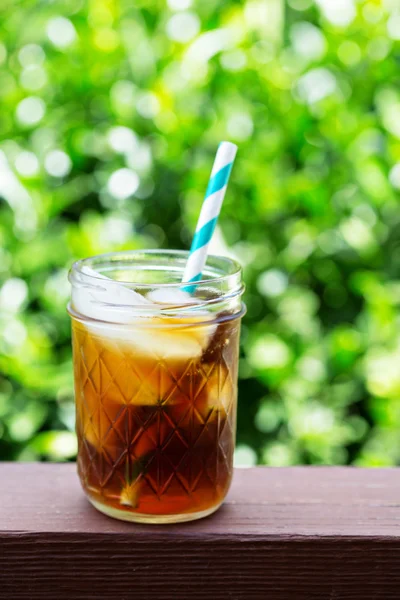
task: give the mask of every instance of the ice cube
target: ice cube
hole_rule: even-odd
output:
[[[212,323],[206,325],[206,321],[213,321],[213,316],[207,311],[201,310],[182,312],[180,317],[159,320],[160,325],[175,324],[175,331],[171,329],[165,330],[157,329],[156,335],[158,340],[154,340],[154,335],[140,337],[140,342],[143,348],[146,347],[146,353],[151,351],[161,357],[178,360],[191,357],[197,358],[204,352],[216,330],[216,325]],[[195,298],[189,293],[181,289],[163,288],[156,288],[147,294],[146,298],[157,304],[173,307],[191,306],[199,304],[200,300]]]
[[[191,315],[190,317],[182,318],[167,317],[163,318],[152,318],[150,324],[153,328],[145,327],[132,332],[129,344],[142,354],[153,356],[154,358],[178,361],[187,359],[200,357],[207,346],[214,333],[216,326],[213,324],[207,324],[208,318],[203,315]]]
[[[157,288],[148,293],[146,297],[149,300],[154,303],[170,305],[171,306],[180,306],[193,304],[197,304],[199,301],[196,299],[189,293],[183,290],[170,288],[168,289],[161,288]]]
[[[137,479],[131,483],[127,483],[123,488],[120,495],[120,504],[124,506],[128,506],[132,508],[136,508],[138,504],[139,498],[140,490],[142,486],[142,481],[139,479]]]
[[[227,367],[220,364],[212,369],[207,378],[207,384],[201,390],[196,399],[196,407],[204,417],[210,421],[217,418],[219,413],[221,418],[226,418],[230,412],[233,404],[236,400],[236,387],[233,382],[232,375]],[[210,415],[210,410],[213,413]]]
[[[72,306],[79,314],[103,323],[89,322],[86,326],[90,332],[101,340],[111,340],[118,343],[122,350],[130,349],[143,356],[149,356],[155,359],[166,359],[176,361],[198,358],[207,347],[216,329],[216,325],[212,323],[213,315],[204,310],[193,313],[188,311],[180,316],[153,317],[155,305],[154,297],[163,300],[162,304],[180,306],[199,303],[189,294],[181,290],[153,290],[147,298],[117,282],[97,273],[88,267],[82,267],[81,285],[73,287]],[[96,276],[99,280],[95,288],[89,276]],[[118,303],[125,308],[118,308]],[[149,310],[146,314],[146,306]]]
[[[80,314],[93,319],[104,321],[111,321],[115,323],[127,323],[127,318],[126,309],[118,308],[115,306],[119,306],[143,307],[143,305],[150,305],[151,302],[138,293],[126,287],[121,283],[113,280],[101,274],[87,266],[83,266],[79,275],[81,282],[79,286],[74,286],[72,294],[72,307]]]
[[[194,315],[189,318],[181,319],[170,317],[161,318],[157,317],[137,317],[129,323],[120,324],[88,322],[84,324],[88,331],[94,336],[98,343],[107,347],[107,343],[110,344],[110,350],[117,349],[123,353],[132,352],[132,358],[136,356],[156,360],[180,361],[199,358],[207,347],[216,329],[216,325],[212,323],[208,324],[204,315]]]

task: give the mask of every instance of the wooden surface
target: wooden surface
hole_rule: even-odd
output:
[[[202,599],[273,600],[385,600],[400,599],[400,469],[305,468],[236,470],[230,494],[223,508],[213,516],[198,522],[171,526],[143,526],[123,523],[103,516],[89,505],[80,489],[74,465],[0,463],[0,598],[16,600],[102,599],[113,600],[198,600]]]

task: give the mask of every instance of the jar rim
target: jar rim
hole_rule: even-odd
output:
[[[81,259],[73,263],[69,273],[69,280],[73,284],[74,275],[82,273],[82,267],[90,267],[95,270],[96,267],[110,265],[138,265],[149,257],[168,259],[174,259],[183,272],[189,252],[182,250],[152,249],[145,249],[141,250],[136,250],[120,251],[100,254]],[[214,276],[207,276],[199,281],[185,283],[185,288],[193,286],[193,290],[200,286],[230,283],[234,288],[236,283],[236,285],[241,286],[242,267],[235,259],[212,254],[207,257],[205,272],[209,273],[213,270],[221,273]],[[141,281],[124,281],[119,279],[118,282],[122,285],[129,285],[145,289],[149,289],[154,288],[155,282],[148,283]],[[182,288],[182,281],[177,282],[157,282],[157,287],[162,288]],[[104,278],[99,273],[99,275],[84,273],[87,280],[100,281]],[[163,270],[159,266],[157,270]]]
[[[133,251],[109,253],[86,258],[74,263],[69,273],[69,280],[72,286],[71,301],[68,309],[71,315],[112,323],[126,323],[134,316],[149,316],[160,315],[167,317],[185,318],[189,315],[195,316],[206,310],[211,319],[224,312],[232,316],[239,315],[243,310],[241,299],[244,289],[241,276],[242,270],[239,263],[229,258],[212,255],[208,257],[202,280],[182,283],[188,252],[176,250],[133,250]],[[149,293],[162,289],[166,294],[161,302],[150,298],[150,302],[139,297],[149,298]],[[187,302],[187,295],[184,299],[175,293],[183,289],[193,296],[193,302]],[[131,296],[129,291],[136,292],[136,297]],[[105,285],[105,279],[109,279],[110,285]],[[127,274],[130,270],[132,277],[128,279]],[[172,280],[165,283],[166,278]]]

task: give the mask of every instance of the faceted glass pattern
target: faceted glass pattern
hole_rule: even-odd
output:
[[[235,437],[239,322],[238,318],[218,323],[202,353],[198,357],[164,356],[140,352],[140,340],[144,330],[130,328],[123,338],[104,336],[73,319],[73,333],[76,403],[76,425],[79,445],[78,470],[84,490],[97,507],[106,512],[111,508],[113,515],[134,520],[150,520],[154,517],[181,517],[210,512],[218,507],[227,493],[231,478]],[[176,333],[170,330],[171,344]],[[157,328],[150,334],[157,337]],[[129,339],[139,341],[130,345]]]

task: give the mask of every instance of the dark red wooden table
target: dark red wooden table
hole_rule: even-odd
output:
[[[304,468],[237,470],[227,502],[218,513],[202,521],[171,526],[148,526],[129,524],[110,519],[95,511],[86,501],[80,489],[73,464],[40,464],[0,463],[0,598],[10,600],[106,599],[111,600],[201,600],[254,600],[379,600],[400,600],[400,469]]]

